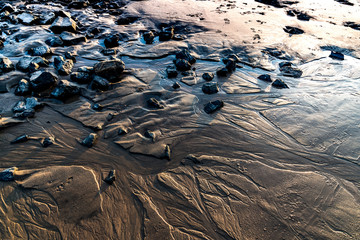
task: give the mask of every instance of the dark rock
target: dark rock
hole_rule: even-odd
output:
[[[66,80],[61,80],[55,88],[51,93],[51,96],[58,99],[62,100],[66,100],[68,98],[78,95],[80,92],[79,88],[77,86]]]
[[[23,143],[29,140],[31,138],[27,135],[26,134],[22,135],[16,138],[10,142],[11,144],[22,143]]]
[[[172,86],[173,89],[179,89],[181,87],[179,83],[177,82],[175,82]]]
[[[219,100],[214,100],[216,101],[212,101],[208,103],[204,106],[204,111],[208,114],[210,114],[222,108],[224,105],[223,101]]]
[[[106,48],[112,48],[120,46],[119,45],[119,41],[120,39],[119,35],[113,35],[106,37],[104,40],[104,44]]]
[[[33,109],[25,109],[24,111],[15,113],[13,117],[16,118],[22,119],[31,118],[35,116],[35,110]]]
[[[94,90],[104,91],[108,90],[110,86],[110,82],[106,79],[100,76],[95,75],[90,85],[90,88]]]
[[[26,25],[32,25],[35,21],[36,19],[32,14],[24,12],[25,13],[22,13],[18,15],[17,16],[18,21],[23,24]]]
[[[54,36],[49,38],[44,42],[48,45],[52,47],[64,46],[62,45],[64,44],[60,37],[56,36]]]
[[[217,76],[224,77],[226,77],[229,73],[228,69],[225,67],[221,67],[217,69],[216,72]]]
[[[42,138],[40,142],[42,146],[43,147],[45,148],[50,146],[54,144],[54,139],[51,137],[45,137],[47,138]]]
[[[166,69],[167,77],[169,78],[173,78],[177,77],[178,73],[175,67],[171,66],[168,66]]]
[[[169,145],[166,145],[165,150],[164,148],[164,152],[161,158],[163,158],[168,160],[172,159],[170,158],[171,156],[171,150]]]
[[[118,59],[113,59],[115,60],[109,60],[100,62],[95,64],[94,67],[94,71],[96,75],[103,77],[107,79],[112,82],[114,82],[118,80],[121,74],[124,70],[125,69],[125,65],[124,62]]]
[[[258,79],[259,79],[266,82],[272,82],[271,77],[271,76],[267,74],[263,74],[259,76],[258,75]]]
[[[309,21],[312,17],[310,16],[306,13],[296,10],[288,10],[287,13],[288,16],[295,16],[300,20],[305,21]]]
[[[67,59],[71,60],[75,63],[76,62],[76,58],[74,54],[70,52],[65,52],[64,57]]]
[[[128,25],[133,23],[139,19],[139,17],[135,16],[126,15],[128,16],[123,15],[125,16],[121,16],[116,20],[116,24],[119,25]]]
[[[118,131],[118,134],[119,136],[127,134],[127,132],[128,132],[126,128],[122,127],[120,127]]]
[[[42,106],[42,104],[38,102],[37,98],[33,97],[29,97],[31,98],[26,98],[25,100],[21,100],[16,103],[16,104],[12,109],[13,112],[15,113],[22,112],[29,109],[34,109],[34,110]]]
[[[89,1],[85,0],[74,0],[76,1],[71,1],[71,2],[68,6],[68,8],[81,9],[82,9],[89,6],[90,2],[89,4]]]
[[[74,65],[73,61],[69,59],[64,59],[64,58],[60,56],[56,56],[54,59],[54,66],[56,70],[57,70],[60,75],[69,75],[71,72]]]
[[[330,58],[338,60],[344,60],[344,54],[343,54],[339,52],[331,51],[331,54],[329,56]]]
[[[32,91],[37,92],[41,92],[46,90],[52,87],[56,84],[58,78],[52,73],[48,72],[37,71],[31,76],[30,80],[30,84]]]
[[[0,173],[0,181],[13,181],[15,180],[14,176],[14,172],[18,170],[18,168],[14,167],[6,169],[1,172]]]
[[[14,95],[18,95],[22,96],[25,95],[30,94],[31,90],[30,91],[30,86],[29,81],[28,81],[24,79],[23,79],[19,81],[17,88],[16,88],[14,93],[16,94]]]
[[[296,27],[286,26],[283,30],[287,33],[294,35],[301,34],[302,34],[305,32],[301,29]]]
[[[0,40],[0,48],[1,50],[4,46],[4,41],[2,40]]]
[[[148,44],[152,44],[154,40],[155,36],[153,32],[152,31],[148,31],[143,33],[143,38],[147,45]]]
[[[50,27],[50,30],[56,34],[59,34],[65,31],[70,32],[76,32],[77,28],[76,22],[71,18],[69,17],[57,17],[53,23]]]
[[[60,35],[61,40],[62,40],[64,45],[67,46],[76,45],[83,42],[87,42],[86,36],[63,31]]]
[[[262,3],[264,4],[273,6],[277,8],[281,8],[285,6],[283,5],[277,0],[254,0],[257,2]]]
[[[10,13],[14,12],[15,10],[12,5],[8,4],[10,3],[5,3],[1,8],[0,12],[8,11]]]
[[[84,67],[79,67],[78,70],[78,72],[82,72],[91,74],[94,73],[94,68],[93,67],[83,66]]]
[[[354,4],[347,0],[335,0],[335,1],[345,5],[352,6],[354,6]]]
[[[147,100],[147,103],[148,107],[153,108],[159,109],[163,109],[164,107],[158,100],[154,98],[151,98]]]
[[[167,28],[163,28],[162,31],[159,32],[159,41],[167,41],[171,40],[174,36],[174,28],[172,27],[165,27]]]
[[[0,57],[0,75],[14,70],[15,69],[14,65],[11,60],[6,57]]]
[[[49,47],[45,45],[40,46],[31,48],[28,50],[28,54],[32,56],[43,56],[47,55],[51,53],[51,51]]]
[[[355,30],[359,30],[360,32],[360,24],[355,23],[355,22],[348,21],[344,23],[345,28],[346,27],[349,27]]]
[[[110,185],[112,185],[116,178],[115,174],[115,170],[110,170],[107,177],[104,179],[104,183],[105,182]]]
[[[204,73],[202,76],[203,79],[207,81],[212,81],[214,77],[214,74],[212,73]]]
[[[291,60],[291,56],[288,55],[285,51],[276,49],[277,48],[266,48],[262,51],[270,55],[271,56],[281,59],[286,60]]]
[[[176,59],[183,59],[189,62],[191,65],[195,63],[196,62],[196,58],[190,54],[190,52],[186,49],[185,49],[181,51],[176,54]]]
[[[202,89],[202,91],[206,94],[214,94],[218,92],[219,90],[218,84],[215,82],[211,82],[203,84]]]
[[[273,87],[281,89],[284,88],[289,88],[286,83],[282,80],[280,79],[276,79],[272,84]]]
[[[287,76],[295,78],[300,78],[302,75],[302,71],[300,69],[296,68],[295,68],[291,66],[292,64],[288,62],[284,62],[279,64],[280,68],[280,70],[284,76]]]
[[[38,71],[40,67],[39,64],[35,63],[36,62],[31,62],[29,65],[29,73],[32,73]]]
[[[81,140],[81,144],[89,148],[91,148],[95,143],[98,137],[97,134],[93,133],[90,133],[85,139],[84,138],[82,142]]]
[[[186,71],[191,69],[191,65],[187,60],[183,59],[176,59],[175,62],[176,69],[180,71]]]
[[[103,108],[104,107],[100,104],[96,103],[92,105],[92,109],[96,111],[101,111]]]
[[[40,16],[38,21],[40,25],[48,25],[53,23],[56,17],[55,13],[51,12],[47,12],[49,11],[42,13]]]
[[[16,69],[22,71],[26,72],[30,72],[32,67],[31,64],[34,63],[40,66],[44,66],[42,67],[48,66],[48,64],[49,64],[47,60],[43,58],[38,56],[33,57],[27,56],[25,56],[21,58],[16,65]]]
[[[147,130],[146,130],[144,134],[145,137],[151,139],[154,143],[155,141],[156,136],[155,132],[154,132]]]
[[[223,62],[225,63],[225,67],[228,71],[230,73],[235,71],[236,69],[236,61],[233,59],[227,59]]]
[[[86,72],[73,72],[75,73],[71,73],[70,77],[71,81],[72,81],[82,84],[86,84],[91,82],[92,78],[91,74]]]

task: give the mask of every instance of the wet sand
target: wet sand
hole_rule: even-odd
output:
[[[3,1],[11,4],[15,11],[0,17],[0,26],[4,47],[0,49],[0,56],[6,57],[16,66],[10,72],[0,72],[0,168],[5,169],[15,166],[14,181],[0,182],[0,239],[360,239],[360,204],[359,127],[360,31],[359,2],[307,0],[292,1],[239,1],[149,0],[145,1],[115,1],[118,5],[103,4],[99,1],[90,1],[90,6],[77,9],[65,2]],[[57,81],[68,80],[74,91],[63,100],[49,94],[56,86],[21,96],[15,94],[21,79],[32,81],[36,73],[20,70],[17,63],[31,53],[30,48],[47,45],[51,51],[43,56],[50,64],[31,67],[53,73]],[[80,67],[92,67],[102,61],[121,59],[126,67],[120,74],[106,74],[110,71],[91,73],[91,82],[82,83],[56,69],[59,56],[69,59],[67,51],[76,56],[71,73],[78,72]],[[75,33],[88,39],[60,46],[49,46],[44,42],[51,37],[61,35],[50,30],[56,17],[70,17],[59,10],[67,11],[77,26]],[[21,100],[35,96],[41,105],[37,106],[32,117],[15,118],[14,106]],[[187,72],[174,69],[175,55],[186,48],[196,60]],[[202,73],[213,73],[218,89],[216,93],[206,94],[202,91],[205,80]],[[55,13],[50,24],[26,23],[29,17],[19,20],[24,13],[48,16]],[[267,73],[273,80],[280,79],[289,87],[280,89],[257,77]],[[173,27],[174,34],[170,40],[160,41],[162,27]],[[205,105],[216,100],[223,101],[223,107],[211,113],[207,112]],[[111,82],[104,90],[95,79],[104,76]],[[115,170],[116,178],[113,184],[104,181],[110,170]],[[114,47],[110,47],[103,39],[119,34]],[[98,138],[88,146],[82,141],[93,132]],[[230,62],[234,63],[234,68],[223,74],[218,71]],[[13,140],[24,134],[29,136],[28,141],[12,144]],[[169,77],[168,68],[177,71],[177,77]],[[329,58],[332,51],[345,59]],[[155,34],[152,42],[146,43],[147,35]],[[44,138],[50,139],[51,145],[44,147]],[[295,28],[303,30],[303,34],[294,34]],[[93,104],[100,104],[102,108],[95,108]],[[119,18],[127,20],[120,25]],[[179,88],[172,87],[177,81]]]

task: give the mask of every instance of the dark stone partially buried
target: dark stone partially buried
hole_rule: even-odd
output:
[[[208,114],[214,113],[216,111],[220,109],[224,106],[224,102],[220,100],[214,100],[216,101],[212,101],[208,103],[204,106],[204,111]]]
[[[281,89],[285,88],[289,88],[286,83],[282,80],[280,79],[276,79],[272,84],[273,87]]]
[[[285,65],[287,66],[280,67],[280,69],[281,73],[285,76],[287,76],[295,78],[299,78],[301,77],[303,72],[301,72],[303,71],[297,68],[295,68],[291,66]]]
[[[6,169],[1,172],[0,173],[0,181],[13,181],[15,180],[14,176],[14,172],[18,170],[17,169],[16,167],[14,167]]]
[[[6,57],[0,57],[0,75],[14,70],[15,69],[14,65],[11,60]]]
[[[158,109],[163,109],[164,107],[158,100],[154,98],[151,98],[147,100],[147,103],[148,107]]]
[[[92,78],[92,77],[91,73],[85,72],[75,72],[71,73],[70,77],[71,81],[72,81],[82,84],[87,84],[91,82]]]
[[[113,35],[107,36],[104,40],[104,44],[106,48],[112,48],[117,47],[119,46],[119,42],[120,38],[119,35],[115,34],[117,35]]]
[[[173,78],[177,77],[178,73],[175,67],[171,66],[168,66],[166,69],[167,77],[169,78]]]
[[[110,82],[106,79],[100,76],[95,75],[90,85],[90,88],[94,90],[100,91],[104,91],[108,90],[110,86]]]
[[[165,27],[167,28],[163,28],[162,31],[159,32],[159,41],[167,41],[171,40],[174,36],[174,28],[172,27]]]
[[[46,45],[42,45],[40,46],[31,48],[28,50],[28,54],[32,56],[44,56],[50,54],[51,52],[50,48]]]
[[[212,73],[204,73],[202,76],[203,79],[207,81],[211,81],[214,77],[214,74]]]
[[[287,33],[294,35],[302,34],[305,32],[301,29],[296,27],[289,26],[287,26],[284,28],[282,29]]]
[[[79,94],[80,92],[79,88],[75,85],[72,83],[66,80],[61,80],[55,88],[51,93],[51,96],[58,99],[63,100],[65,100],[71,97],[73,97]]]
[[[49,38],[44,42],[48,45],[52,47],[64,46],[62,45],[64,44],[60,37],[56,36],[54,36]]]
[[[51,137],[45,137],[47,138],[43,138],[40,140],[40,144],[42,145],[42,147],[46,148],[54,144],[54,139]]]
[[[16,69],[25,72],[31,72],[33,66],[36,64],[39,66],[47,67],[49,64],[47,60],[43,58],[38,56],[33,57],[27,56],[25,56],[21,58],[16,65]]]
[[[331,51],[331,54],[329,56],[330,58],[338,60],[344,60],[344,54],[343,54],[339,52]]]
[[[143,38],[146,44],[152,44],[154,40],[155,36],[156,35],[152,32],[154,31],[148,31],[143,33]]]
[[[191,54],[190,54],[189,50],[185,49],[181,51],[179,51],[176,55],[176,59],[183,59],[190,63],[191,65],[195,63],[196,62],[196,58]]]
[[[60,75],[69,75],[71,72],[74,65],[73,60],[69,59],[64,59],[64,58],[60,56],[56,56],[54,59],[54,66],[56,70],[57,70]]]
[[[176,59],[175,62],[176,69],[180,71],[187,71],[191,69],[191,65],[187,60],[183,59]]]
[[[31,76],[30,80],[30,84],[32,91],[37,92],[41,92],[46,90],[52,87],[56,84],[58,78],[52,73],[48,72],[44,71],[46,72],[37,71]]]
[[[60,36],[61,40],[62,40],[64,45],[67,46],[76,45],[83,42],[87,42],[87,38],[83,35],[76,34],[68,32],[62,32]]]
[[[25,135],[22,135],[16,138],[10,142],[11,144],[22,143],[23,143],[29,140],[30,139],[29,135],[23,134]]]
[[[54,32],[55,34],[59,34],[65,31],[72,32],[76,32],[77,28],[76,22],[71,18],[69,17],[58,17],[58,19],[57,17],[51,26],[50,25],[50,30]]]
[[[218,92],[219,90],[218,84],[215,82],[211,82],[203,84],[202,89],[202,91],[206,94],[214,94]]]
[[[107,79],[112,82],[118,81],[120,77],[125,68],[125,65],[123,61],[119,59],[115,59],[113,60],[109,60],[100,62],[95,64],[94,66],[94,70],[95,74],[102,77]]]
[[[259,76],[258,75],[258,79],[266,82],[272,82],[271,77],[271,76],[267,74],[263,74]]]
[[[14,95],[18,95],[23,96],[31,93],[30,86],[30,82],[25,79],[21,79],[18,84],[17,88],[16,88],[14,93],[16,94]]]
[[[90,148],[94,145],[98,137],[97,134],[93,133],[90,133],[85,139],[84,138],[82,142],[81,140],[81,143],[82,145],[87,147]]]
[[[34,97],[30,97],[23,100],[18,101],[12,109],[12,110],[14,113],[25,112],[23,111],[34,109],[34,110],[42,106],[42,104],[38,102],[38,99]]]
[[[121,25],[128,25],[133,23],[139,19],[140,18],[136,16],[124,15],[122,16],[120,16],[116,21],[115,20],[116,24]]]
[[[112,185],[116,178],[115,171],[116,170],[110,170],[107,177],[104,179],[104,182],[109,183],[107,184]]]

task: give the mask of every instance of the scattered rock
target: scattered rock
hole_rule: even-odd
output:
[[[61,41],[62,40],[64,45],[67,46],[76,45],[83,42],[87,42],[87,40],[85,36],[83,35],[76,34],[69,32],[65,32],[65,31],[60,34]]]
[[[191,65],[187,60],[183,59],[176,59],[175,62],[176,69],[180,71],[186,71],[191,69]]]
[[[11,60],[6,57],[0,57],[0,75],[14,70],[15,69],[14,65]]]
[[[71,60],[75,63],[76,62],[76,58],[74,54],[70,52],[65,52],[64,56],[66,59],[70,59]]]
[[[295,78],[299,78],[301,77],[303,72],[300,69],[292,67],[292,64],[289,62],[282,62],[284,63],[280,63],[279,65],[281,73],[285,76],[287,76]]]
[[[94,90],[104,91],[108,90],[110,86],[110,82],[106,79],[102,77],[95,75],[90,85],[90,88]]]
[[[53,23],[56,18],[56,17],[55,13],[46,11],[47,12],[43,12],[40,16],[38,20],[39,24],[42,25],[48,25]]]
[[[139,17],[135,16],[128,15],[125,15],[121,16],[115,21],[117,25],[128,25],[133,23],[139,19]]]
[[[27,135],[26,134],[22,135],[16,138],[10,142],[11,144],[22,143],[23,143],[29,140],[31,138]]]
[[[11,13],[15,11],[15,10],[12,5],[8,4],[10,3],[5,3],[2,7],[0,11],[1,12],[9,11],[7,12]]]
[[[91,82],[92,78],[92,77],[91,73],[85,72],[79,72],[81,71],[77,72],[71,73],[70,77],[71,81],[72,81],[82,84],[86,84]]]
[[[116,170],[110,170],[107,177],[104,179],[104,182],[109,183],[107,184],[112,185],[116,178],[115,171]]]
[[[1,172],[0,173],[0,181],[14,181],[15,177],[14,179],[14,172],[18,170],[18,168],[17,167],[14,167],[6,169]]]
[[[117,47],[119,46],[119,42],[120,38],[119,35],[115,34],[117,35],[111,35],[105,38],[104,40],[104,44],[106,48],[112,48]]]
[[[159,32],[159,41],[167,41],[171,40],[174,36],[174,28],[172,27],[165,27],[167,28],[163,28],[162,31]]]
[[[267,74],[263,74],[259,76],[258,75],[258,79],[259,79],[266,82],[272,82],[271,77],[271,76]]]
[[[355,30],[359,30],[360,32],[360,24],[355,23],[355,22],[348,21],[344,23],[345,28],[346,27],[349,27]]]
[[[32,56],[43,56],[47,55],[51,53],[51,51],[49,47],[45,45],[40,46],[31,48],[28,50],[28,54]]]
[[[220,100],[214,100],[216,101],[212,101],[208,103],[204,106],[204,111],[208,114],[214,113],[216,111],[220,109],[224,106],[224,102]]]
[[[32,57],[28,56],[25,56],[21,58],[16,65],[16,69],[25,72],[32,72],[32,70],[33,70],[36,65],[41,66],[45,67],[49,65],[48,61],[45,59],[39,56]],[[33,64],[37,64],[35,65]]]
[[[15,113],[13,117],[14,118],[22,119],[31,118],[35,116],[35,110],[33,109],[25,109],[24,111]]]
[[[18,15],[17,16],[18,21],[23,24],[26,25],[32,25],[35,21],[36,19],[32,14],[25,12],[23,13],[22,13]]]
[[[216,71],[217,76],[224,77],[226,77],[229,73],[228,69],[225,67],[219,67]]]
[[[118,130],[118,134],[119,136],[127,134],[127,132],[128,132],[126,128],[122,127],[121,126]]]
[[[203,84],[202,89],[202,91],[206,94],[214,94],[218,92],[219,90],[218,84],[215,82],[211,82]]]
[[[65,31],[72,32],[76,32],[77,28],[76,22],[71,18],[69,17],[57,17],[53,23],[50,27],[50,30],[54,32],[55,34],[59,34]]]
[[[61,80],[55,88],[51,93],[51,96],[58,99],[63,100],[65,100],[71,97],[78,95],[80,92],[79,88],[77,86],[70,82],[66,80]]]
[[[164,151],[163,156],[160,157],[168,160],[172,159],[170,158],[171,156],[171,150],[169,145],[166,145]]]
[[[95,64],[94,66],[94,70],[95,74],[102,77],[107,79],[112,82],[117,81],[124,70],[125,69],[125,65],[123,61],[118,59],[113,59],[115,60],[109,60],[100,62]]]
[[[281,8],[285,6],[281,4],[280,3],[278,0],[254,0],[257,2],[262,3],[264,4],[273,6],[277,8]]]
[[[38,99],[34,97],[29,97],[31,98],[26,98],[25,100],[21,100],[16,103],[16,104],[12,109],[13,112],[15,113],[24,112],[26,110],[36,109],[43,105],[42,104],[38,102]]]
[[[154,40],[155,36],[155,35],[152,31],[148,31],[143,33],[143,38],[147,45],[148,44],[152,44]]]
[[[17,88],[16,88],[14,93],[16,94],[14,95],[18,95],[23,96],[31,93],[30,86],[30,82],[25,79],[23,79],[19,81]]]
[[[204,73],[202,76],[203,79],[207,81],[212,81],[214,77],[214,74],[212,73],[206,72],[208,73]]]
[[[46,90],[52,87],[56,84],[58,78],[52,73],[51,72],[43,71],[45,72],[39,71],[38,71],[34,73],[33,74],[30,79],[30,84],[32,91],[37,92],[41,92]]]
[[[331,54],[329,56],[330,58],[338,60],[344,60],[344,54],[340,53],[341,52],[331,51]]]
[[[97,134],[93,133],[91,133],[80,143],[83,145],[89,148],[91,148],[95,143],[98,137]]]
[[[185,49],[181,51],[176,54],[176,59],[183,59],[190,63],[191,65],[195,63],[196,62],[196,58],[192,55],[190,53],[187,49]]]
[[[153,108],[159,109],[163,109],[164,107],[158,100],[154,98],[151,98],[147,100],[147,103],[148,107]]]
[[[50,137],[45,137],[47,138],[42,138],[40,142],[42,146],[43,147],[45,148],[50,146],[54,144],[54,138]]]
[[[92,109],[96,111],[101,111],[103,108],[104,107],[100,104],[96,103],[92,105]]]
[[[154,132],[147,130],[146,130],[144,134],[145,137],[151,139],[154,143],[155,141],[156,136],[155,132]]]
[[[56,36],[54,36],[49,38],[44,42],[48,45],[52,47],[56,47],[63,46],[64,44],[60,37]]]
[[[64,58],[60,56],[56,56],[54,59],[54,66],[56,70],[57,70],[60,75],[69,75],[71,72],[74,65],[73,60],[69,59],[64,59]]]
[[[175,67],[171,66],[168,66],[166,69],[166,71],[168,78],[173,78],[177,77],[178,73]]]
[[[301,29],[296,27],[286,26],[283,30],[287,33],[292,34],[290,35],[295,35],[302,34],[305,32]]]
[[[179,83],[177,82],[175,82],[172,86],[173,89],[179,89],[181,87]]]
[[[272,84],[273,87],[281,89],[284,88],[289,88],[286,83],[282,80],[280,79],[276,79]]]

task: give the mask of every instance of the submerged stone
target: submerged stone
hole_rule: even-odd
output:
[[[91,133],[80,143],[83,145],[89,148],[91,148],[95,143],[98,137],[97,134],[93,133]]]
[[[214,100],[216,101],[212,101],[208,103],[204,106],[204,111],[208,114],[210,114],[222,108],[224,105],[223,101],[219,100]]]

